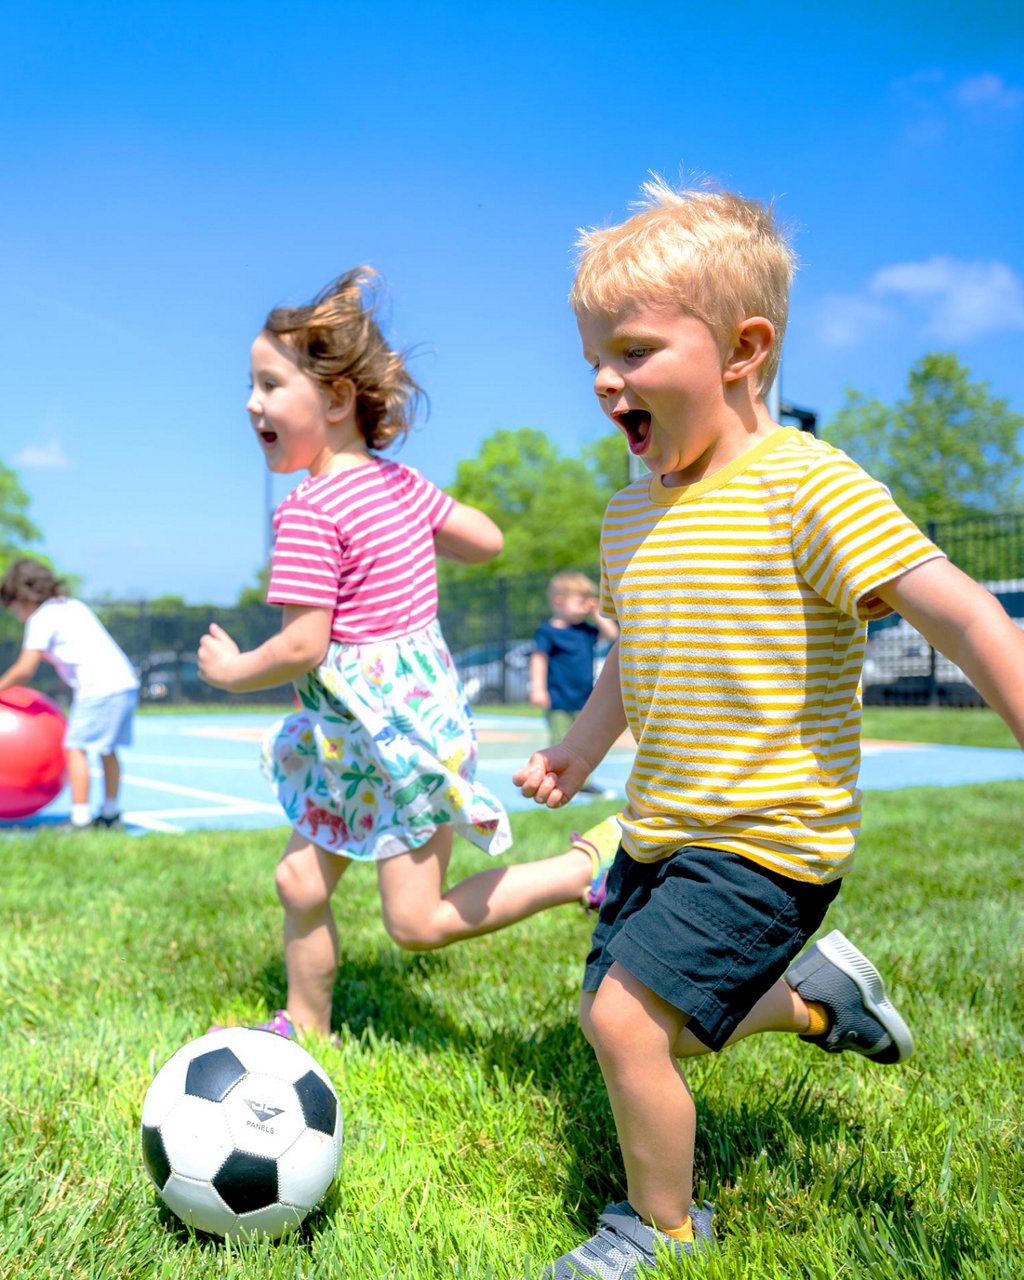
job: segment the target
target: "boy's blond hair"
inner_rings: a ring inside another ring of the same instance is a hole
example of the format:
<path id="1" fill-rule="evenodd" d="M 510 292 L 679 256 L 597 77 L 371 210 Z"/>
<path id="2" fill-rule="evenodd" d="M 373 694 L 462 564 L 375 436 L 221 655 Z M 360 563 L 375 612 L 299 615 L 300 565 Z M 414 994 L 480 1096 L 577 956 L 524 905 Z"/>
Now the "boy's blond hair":
<path id="1" fill-rule="evenodd" d="M 657 175 L 643 185 L 637 213 L 615 227 L 581 229 L 577 243 L 577 271 L 569 300 L 574 312 L 611 312 L 637 297 L 656 303 L 674 303 L 709 326 L 724 349 L 732 342 L 738 323 L 748 316 L 764 316 L 775 328 L 775 343 L 758 371 L 757 394 L 766 393 L 776 375 L 788 316 L 789 289 L 795 266 L 794 255 L 769 206 L 726 192 L 709 189 L 675 189 Z"/>
<path id="2" fill-rule="evenodd" d="M 576 592 L 585 596 L 596 595 L 597 590 L 596 585 L 589 577 L 580 571 L 572 570 L 565 570 L 557 573 L 553 576 L 548 585 L 548 599 L 552 604 L 557 596 Z"/>

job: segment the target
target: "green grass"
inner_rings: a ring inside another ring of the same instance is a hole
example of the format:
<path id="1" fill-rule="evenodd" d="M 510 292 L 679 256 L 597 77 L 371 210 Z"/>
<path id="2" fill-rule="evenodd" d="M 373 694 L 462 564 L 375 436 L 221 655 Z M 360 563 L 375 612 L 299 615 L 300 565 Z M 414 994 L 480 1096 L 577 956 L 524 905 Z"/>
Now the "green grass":
<path id="1" fill-rule="evenodd" d="M 998 747 L 1014 748 L 1018 745 L 1008 727 L 995 712 L 987 708 L 960 709 L 919 707 L 885 708 L 868 707 L 863 710 L 862 731 L 864 737 L 976 747 Z"/>
<path id="2" fill-rule="evenodd" d="M 294 1237 L 232 1245 L 192 1235 L 161 1209 L 140 1163 L 138 1126 L 145 1089 L 163 1060 L 212 1021 L 255 1020 L 282 1004 L 284 984 L 272 871 L 284 836 L 281 831 L 170 836 L 39 835 L 2 840 L 4 944 L 0 957 L 0 1277 L 96 1280 L 257 1280 L 537 1278 L 545 1261 L 589 1234 L 605 1201 L 622 1196 L 621 1168 L 600 1073 L 575 1024 L 576 987 L 588 939 L 588 921 L 573 907 L 550 912 L 503 933 L 421 957 L 398 952 L 380 926 L 372 869 L 354 867 L 337 894 L 343 956 L 333 1006 L 342 1046 L 314 1045 L 342 1100 L 347 1135 L 340 1175 L 324 1204 Z M 1020 1277 L 1024 1194 L 1022 904 L 1024 887 L 1019 835 L 1024 783 L 870 794 L 858 867 L 829 916 L 876 959 L 919 1042 L 917 1055 L 902 1068 L 880 1069 L 855 1056 L 829 1057 L 791 1037 L 762 1037 L 690 1066 L 689 1077 L 698 1101 L 697 1194 L 716 1201 L 720 1253 L 700 1274 L 710 1280 L 879 1280 Z M 607 805 L 514 815 L 518 858 L 540 857 Z M 480 866 L 481 857 L 463 845 L 452 868 L 458 876 Z"/>

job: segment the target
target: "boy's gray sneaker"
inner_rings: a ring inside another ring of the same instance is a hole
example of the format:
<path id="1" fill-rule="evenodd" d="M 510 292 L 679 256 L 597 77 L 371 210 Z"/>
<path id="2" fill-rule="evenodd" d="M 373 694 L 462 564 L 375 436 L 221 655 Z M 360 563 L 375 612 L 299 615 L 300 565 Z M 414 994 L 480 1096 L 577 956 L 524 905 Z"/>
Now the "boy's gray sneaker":
<path id="1" fill-rule="evenodd" d="M 878 1063 L 894 1064 L 909 1058 L 914 1048 L 911 1032 L 886 996 L 881 976 L 868 959 L 838 930 L 833 930 L 802 953 L 786 972 L 785 980 L 804 1000 L 819 1003 L 829 1011 L 832 1020 L 828 1031 L 821 1035 L 805 1035 L 800 1037 L 831 1053 L 853 1050 Z"/>
<path id="2" fill-rule="evenodd" d="M 712 1220 L 713 1206 L 706 1201 L 701 1208 L 692 1204 L 690 1212 L 694 1235 L 693 1243 L 682 1243 L 643 1222 L 626 1200 L 607 1207 L 600 1216 L 598 1230 L 594 1236 L 558 1259 L 543 1272 L 544 1280 L 636 1280 L 638 1265 L 654 1270 L 660 1258 L 667 1256 L 677 1259 L 713 1244 Z"/>

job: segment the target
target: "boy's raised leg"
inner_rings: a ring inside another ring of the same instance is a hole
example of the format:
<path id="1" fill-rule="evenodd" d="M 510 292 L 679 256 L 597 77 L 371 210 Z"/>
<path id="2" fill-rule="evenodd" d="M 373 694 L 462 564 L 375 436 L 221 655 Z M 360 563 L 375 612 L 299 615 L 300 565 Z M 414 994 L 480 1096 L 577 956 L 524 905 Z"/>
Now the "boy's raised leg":
<path id="1" fill-rule="evenodd" d="M 806 949 L 790 967 L 785 980 L 805 1002 L 822 1006 L 828 1015 L 828 1027 L 817 1033 L 804 1034 L 802 1038 L 831 1053 L 852 1050 L 878 1063 L 894 1064 L 910 1058 L 914 1048 L 911 1033 L 887 996 L 881 976 L 873 964 L 838 930 L 834 930 Z"/>

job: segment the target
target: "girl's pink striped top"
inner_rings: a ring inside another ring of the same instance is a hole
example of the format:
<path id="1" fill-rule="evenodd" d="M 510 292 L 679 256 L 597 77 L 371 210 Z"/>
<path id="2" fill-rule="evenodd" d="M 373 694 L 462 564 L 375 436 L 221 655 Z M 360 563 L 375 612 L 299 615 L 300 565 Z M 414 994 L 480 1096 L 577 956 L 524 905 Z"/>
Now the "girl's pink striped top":
<path id="1" fill-rule="evenodd" d="M 361 643 L 402 637 L 423 628 L 435 619 L 437 607 L 436 561 L 433 535 L 453 509 L 454 501 L 412 468 L 396 462 L 375 459 L 355 469 L 304 479 L 280 505 L 274 515 L 275 540 L 267 602 L 333 609 L 332 639 L 344 643 Z"/>

